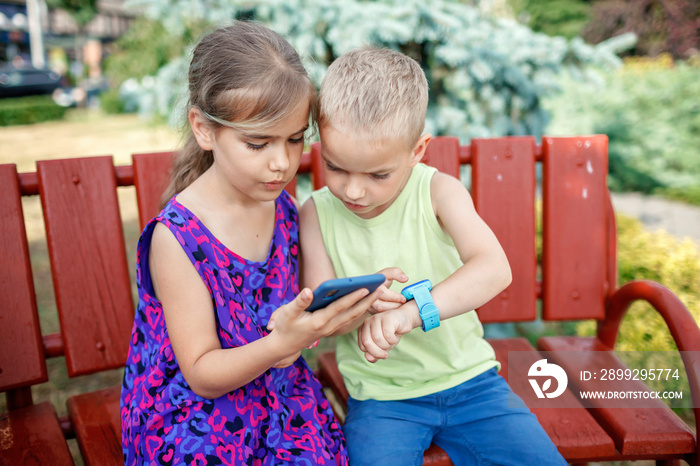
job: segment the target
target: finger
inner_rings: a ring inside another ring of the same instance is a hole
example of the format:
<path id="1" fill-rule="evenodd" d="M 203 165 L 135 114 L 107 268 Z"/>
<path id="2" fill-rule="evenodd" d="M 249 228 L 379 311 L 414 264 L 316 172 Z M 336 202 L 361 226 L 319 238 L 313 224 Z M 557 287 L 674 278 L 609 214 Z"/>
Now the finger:
<path id="1" fill-rule="evenodd" d="M 286 305 L 286 306 L 291 308 L 293 313 L 298 316 L 302 314 L 311 303 L 313 299 L 313 292 L 308 288 L 304 288 L 296 297 L 295 299 Z"/>
<path id="2" fill-rule="evenodd" d="M 316 341 L 307 346 L 306 345 L 306 349 L 311 349 L 317 347 L 320 341 L 321 340 L 316 340 Z"/>
<path id="3" fill-rule="evenodd" d="M 367 296 L 367 289 L 364 289 L 365 297 L 359 300 L 355 299 L 354 305 L 351 298 L 347 302 L 343 301 L 345 297 L 338 300 L 334 304 L 338 303 L 346 306 L 348 306 L 334 310 L 334 316 L 331 320 L 332 324 L 337 328 L 338 328 L 363 317 L 372 305 L 378 298 L 380 293 L 379 288 Z M 348 296 L 353 295 L 358 292 L 355 292 Z"/>
<path id="4" fill-rule="evenodd" d="M 379 346 L 378 342 L 374 339 L 377 334 L 381 335 L 381 325 L 376 325 L 375 319 L 371 319 L 363 324 L 363 329 L 361 342 L 364 347 L 365 353 L 368 353 L 377 359 L 384 359 L 389 355 L 384 349 Z M 380 337 L 380 341 L 384 338 Z M 359 331 L 358 336 L 359 338 Z"/>
<path id="5" fill-rule="evenodd" d="M 364 322 L 362 326 L 363 331 L 362 340 L 365 347 L 365 351 L 371 351 L 372 348 L 382 349 L 381 346 L 383 338 L 381 335 L 382 333 L 382 327 L 381 323 L 376 317 L 372 317 Z"/>
<path id="6" fill-rule="evenodd" d="M 376 345 L 383 350 L 387 351 L 393 347 L 386 335 L 394 336 L 391 332 L 382 325 L 374 325 L 372 329 L 372 339 Z"/>
<path id="7" fill-rule="evenodd" d="M 365 353 L 365 357 L 368 361 L 369 362 L 375 362 L 378 360 L 383 359 L 387 359 L 388 357 L 388 352 L 374 348 L 370 348 Z"/>
<path id="8" fill-rule="evenodd" d="M 372 306 L 370 313 L 374 314 L 383 312 L 401 307 L 402 303 L 388 302 L 378 299 Z"/>
<path id="9" fill-rule="evenodd" d="M 366 352 L 366 348 L 362 342 L 364 329 L 366 327 L 363 325 L 358 328 L 357 340 L 359 349 L 363 352 Z"/>
<path id="10" fill-rule="evenodd" d="M 394 333 L 393 333 L 389 335 L 384 335 L 386 346 L 382 346 L 382 347 L 387 353 L 397 346 L 396 345 L 400 342 L 400 336 Z"/>
<path id="11" fill-rule="evenodd" d="M 384 301 L 389 301 L 397 303 L 406 303 L 406 298 L 402 295 L 404 294 L 385 288 L 382 289 L 381 299 Z"/>
<path id="12" fill-rule="evenodd" d="M 387 279 L 385 282 L 385 284 L 387 287 L 391 285 L 392 281 L 395 280 L 404 283 L 408 281 L 408 278 L 401 268 L 397 267 L 389 267 L 381 270 L 379 273 L 383 274 Z"/>
<path id="13" fill-rule="evenodd" d="M 330 304 L 327 308 L 333 308 L 335 313 L 341 312 L 349 308 L 358 303 L 365 297 L 370 294 L 366 288 L 362 288 L 346 295 Z"/>
<path id="14" fill-rule="evenodd" d="M 268 331 L 272 331 L 274 329 L 277 317 L 279 315 L 280 311 L 281 308 L 277 308 L 271 315 L 268 323 L 267 326 Z"/>
<path id="15" fill-rule="evenodd" d="M 385 302 L 380 299 L 377 299 L 368 310 L 369 314 L 373 315 L 396 309 L 402 306 L 402 303 L 397 303 Z"/>

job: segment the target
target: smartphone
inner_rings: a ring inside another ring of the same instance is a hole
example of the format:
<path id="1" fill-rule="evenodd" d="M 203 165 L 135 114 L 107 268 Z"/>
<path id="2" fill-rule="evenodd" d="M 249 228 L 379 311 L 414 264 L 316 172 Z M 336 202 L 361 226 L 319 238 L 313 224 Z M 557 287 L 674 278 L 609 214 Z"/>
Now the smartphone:
<path id="1" fill-rule="evenodd" d="M 336 300 L 358 289 L 366 288 L 371 293 L 387 280 L 383 274 L 366 275 L 328 280 L 324 282 L 313 291 L 314 297 L 312 302 L 306 310 L 312 312 L 327 306 Z"/>

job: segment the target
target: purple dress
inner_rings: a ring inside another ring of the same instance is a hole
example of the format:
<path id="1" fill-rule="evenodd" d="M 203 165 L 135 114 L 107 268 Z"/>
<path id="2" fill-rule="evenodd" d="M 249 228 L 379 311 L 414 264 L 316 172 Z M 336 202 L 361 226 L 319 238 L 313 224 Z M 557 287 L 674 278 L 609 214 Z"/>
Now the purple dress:
<path id="1" fill-rule="evenodd" d="M 218 334 L 222 348 L 239 347 L 267 335 L 266 325 L 272 312 L 298 295 L 298 216 L 296 207 L 285 191 L 276 200 L 275 230 L 267 259 L 263 262 L 249 261 L 228 250 L 192 213 L 173 198 L 155 219 L 149 222 L 140 238 L 137 253 L 137 278 L 139 301 L 132 332 L 121 395 L 122 445 L 125 464 L 268 465 L 282 464 L 319 465 L 348 465 L 342 432 L 318 381 L 302 357 L 285 369 L 270 369 L 253 381 L 216 399 L 206 399 L 194 394 L 185 380 L 173 353 L 160 302 L 154 296 L 147 260 L 153 231 L 157 221 L 163 223 L 177 238 L 210 292 L 215 309 Z"/>

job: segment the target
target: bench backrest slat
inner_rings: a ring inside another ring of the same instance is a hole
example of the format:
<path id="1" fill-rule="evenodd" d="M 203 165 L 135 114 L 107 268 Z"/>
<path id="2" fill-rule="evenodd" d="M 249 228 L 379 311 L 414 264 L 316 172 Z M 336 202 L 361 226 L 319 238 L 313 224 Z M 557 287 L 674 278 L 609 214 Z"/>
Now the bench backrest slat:
<path id="1" fill-rule="evenodd" d="M 134 185 L 136 189 L 140 229 L 141 231 L 148 222 L 160 212 L 162 195 L 169 183 L 176 152 L 143 153 L 131 155 L 134 173 Z M 291 195 L 295 197 L 297 184 L 295 176 L 284 189 Z"/>
<path id="2" fill-rule="evenodd" d="M 434 137 L 429 144 L 422 162 L 437 169 L 442 172 L 460 179 L 459 138 L 443 136 L 441 137 Z"/>
<path id="3" fill-rule="evenodd" d="M 297 180 L 296 174 L 289 183 L 284 188 L 287 193 L 294 197 L 296 197 Z"/>
<path id="4" fill-rule="evenodd" d="M 42 344 L 37 307 L 20 193 L 18 174 L 14 164 L 0 165 L 0 229 L 2 257 L 0 275 L 0 392 L 25 385 L 31 385 L 44 382 L 48 379 Z"/>
<path id="5" fill-rule="evenodd" d="M 163 194 L 169 183 L 170 176 L 173 166 L 175 152 L 160 152 L 156 153 L 133 154 L 132 159 L 134 174 L 134 186 L 136 186 L 137 203 L 138 207 L 140 229 L 142 231 L 148 221 L 159 213 L 161 205 L 161 199 Z"/>
<path id="6" fill-rule="evenodd" d="M 310 151 L 311 155 L 311 177 L 313 190 L 319 189 L 325 186 L 325 178 L 323 174 L 323 160 L 321 154 L 321 146 L 320 142 L 315 142 L 317 143 L 312 144 Z"/>
<path id="7" fill-rule="evenodd" d="M 607 153 L 607 137 L 602 135 L 586 137 L 543 138 L 543 250 L 542 254 L 543 280 L 543 316 L 546 320 L 599 319 L 605 317 L 604 301 L 609 288 L 608 277 L 608 244 Z"/>
<path id="8" fill-rule="evenodd" d="M 537 280 L 535 237 L 535 140 L 531 137 L 513 137 L 495 139 L 474 139 L 471 144 L 472 160 L 472 185 L 471 190 L 477 212 L 493 231 L 507 255 L 511 268 L 513 279 L 509 287 L 477 311 L 483 323 L 536 320 Z"/>
<path id="9" fill-rule="evenodd" d="M 123 366 L 126 357 L 134 312 L 122 225 L 116 188 L 116 175 L 111 156 L 43 161 L 37 162 L 39 186 L 45 221 L 49 254 L 69 376 L 79 375 Z"/>

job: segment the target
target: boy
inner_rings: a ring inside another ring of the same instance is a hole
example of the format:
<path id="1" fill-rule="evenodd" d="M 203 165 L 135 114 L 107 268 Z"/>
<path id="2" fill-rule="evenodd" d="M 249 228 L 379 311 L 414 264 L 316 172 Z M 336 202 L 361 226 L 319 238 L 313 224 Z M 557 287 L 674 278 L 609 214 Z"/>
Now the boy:
<path id="1" fill-rule="evenodd" d="M 535 418 L 497 373 L 498 364 L 474 310 L 491 299 L 512 281 L 507 259 L 495 236 L 476 213 L 470 195 L 460 181 L 419 163 L 432 136 L 423 132 L 428 99 L 428 84 L 418 64 L 407 56 L 386 49 L 364 48 L 344 54 L 331 65 L 321 87 L 319 129 L 326 187 L 318 191 L 302 206 L 300 232 L 306 284 L 313 289 L 326 279 L 372 273 L 379 270 L 387 276 L 386 289 L 358 328 L 344 328 L 337 339 L 337 362 L 351 396 L 344 428 L 352 466 L 422 464 L 422 454 L 432 441 L 444 449 L 455 464 L 566 464 Z M 427 278 L 435 285 L 431 294 L 439 316 L 421 316 L 416 301 L 403 298 L 399 282 L 413 284 Z"/>

